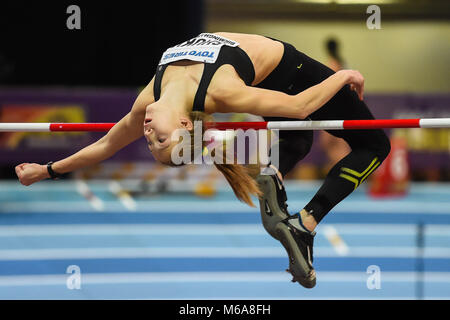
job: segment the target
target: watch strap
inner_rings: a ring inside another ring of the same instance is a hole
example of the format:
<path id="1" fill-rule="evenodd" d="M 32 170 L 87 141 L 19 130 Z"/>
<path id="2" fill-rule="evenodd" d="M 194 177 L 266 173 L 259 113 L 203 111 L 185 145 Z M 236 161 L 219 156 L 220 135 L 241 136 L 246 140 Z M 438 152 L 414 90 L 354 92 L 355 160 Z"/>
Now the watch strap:
<path id="1" fill-rule="evenodd" d="M 47 163 L 47 170 L 52 180 L 56 180 L 60 178 L 62 175 L 55 172 L 52 168 L 52 166 L 54 162 L 52 161 L 51 161 Z"/>

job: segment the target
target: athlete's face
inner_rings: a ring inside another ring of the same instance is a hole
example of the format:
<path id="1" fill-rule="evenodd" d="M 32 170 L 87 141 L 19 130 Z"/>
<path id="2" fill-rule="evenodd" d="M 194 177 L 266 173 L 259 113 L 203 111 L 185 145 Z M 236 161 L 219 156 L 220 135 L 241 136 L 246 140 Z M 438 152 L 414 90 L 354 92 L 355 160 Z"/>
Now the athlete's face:
<path id="1" fill-rule="evenodd" d="M 190 121 L 176 112 L 171 112 L 171 109 L 155 103 L 147 106 L 144 124 L 144 135 L 147 141 L 149 148 L 155 159 L 163 163 L 169 163 L 170 159 L 171 149 L 177 142 L 171 140 L 172 133 L 178 129 L 186 129 L 190 130 L 192 124 Z"/>

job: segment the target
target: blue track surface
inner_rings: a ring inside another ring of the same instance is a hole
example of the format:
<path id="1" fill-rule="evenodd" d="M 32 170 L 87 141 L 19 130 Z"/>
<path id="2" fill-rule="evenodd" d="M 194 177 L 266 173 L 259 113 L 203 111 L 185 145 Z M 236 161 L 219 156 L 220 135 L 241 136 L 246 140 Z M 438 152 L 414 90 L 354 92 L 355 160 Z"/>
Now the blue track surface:
<path id="1" fill-rule="evenodd" d="M 247 207 L 236 200 L 230 191 L 221 191 L 214 198 L 202 199 L 185 193 L 134 198 L 134 207 L 130 207 L 109 191 L 107 182 L 92 182 L 87 185 L 98 200 L 97 204 L 88 201 L 73 182 L 43 182 L 27 188 L 15 183 L 0 183 L 0 299 L 391 299 L 450 299 L 450 185 L 413 185 L 406 198 L 375 200 L 368 197 L 362 188 L 340 204 L 326 217 L 317 230 L 314 264 L 318 275 L 317 287 L 309 290 L 290 282 L 290 276 L 284 271 L 288 264 L 287 256 L 280 243 L 269 236 L 262 227 L 258 210 Z M 315 192 L 317 185 L 313 184 L 287 184 L 289 208 L 301 208 Z M 74 265 L 80 268 L 81 289 L 69 289 L 67 284 L 74 275 L 67 272 L 68 267 Z M 369 289 L 368 283 L 372 278 L 368 270 L 369 266 L 377 266 L 381 272 L 379 289 Z M 424 250 L 417 249 L 418 224 L 424 224 Z M 339 236 L 340 243 L 333 242 L 330 233 Z"/>

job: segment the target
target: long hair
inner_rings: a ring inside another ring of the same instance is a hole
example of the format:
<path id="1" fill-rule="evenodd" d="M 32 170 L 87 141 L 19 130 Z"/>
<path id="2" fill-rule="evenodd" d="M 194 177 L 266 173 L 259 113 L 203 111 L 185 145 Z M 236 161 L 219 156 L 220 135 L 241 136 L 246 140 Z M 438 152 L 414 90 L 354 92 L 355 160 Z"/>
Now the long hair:
<path id="1" fill-rule="evenodd" d="M 230 164 L 225 162 L 222 164 L 214 162 L 215 167 L 222 173 L 234 192 L 237 198 L 250 206 L 255 207 L 251 197 L 253 195 L 259 197 L 262 195 L 255 178 L 259 173 L 260 168 L 258 164 L 254 165 L 247 165 L 235 164 L 234 161 Z M 193 111 L 189 115 L 192 122 L 198 121 L 202 121 L 202 136 L 207 129 L 206 126 L 206 122 L 212 121 L 213 117 L 203 112 Z M 190 130 L 191 159 L 194 159 L 195 150 L 200 146 L 194 146 L 194 129 Z M 206 147 L 207 142 L 202 140 L 201 150 Z M 221 151 L 225 153 L 225 148 Z"/>

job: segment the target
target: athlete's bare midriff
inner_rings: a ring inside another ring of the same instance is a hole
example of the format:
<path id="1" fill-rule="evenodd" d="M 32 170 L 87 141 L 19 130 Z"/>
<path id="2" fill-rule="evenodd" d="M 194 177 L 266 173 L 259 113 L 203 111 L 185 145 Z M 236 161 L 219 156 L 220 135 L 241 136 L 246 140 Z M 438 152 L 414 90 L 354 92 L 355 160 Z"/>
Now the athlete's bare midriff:
<path id="1" fill-rule="evenodd" d="M 256 85 L 265 79 L 277 66 L 281 60 L 284 51 L 284 47 L 282 43 L 259 35 L 221 32 L 215 33 L 216 34 L 237 42 L 242 50 L 246 52 L 252 62 L 255 72 L 255 78 L 251 85 Z M 161 84 L 161 94 L 163 94 L 165 87 L 169 82 L 182 81 L 186 83 L 189 92 L 184 93 L 193 99 L 203 72 L 204 63 L 186 60 L 181 60 L 170 64 L 165 71 L 163 77 Z M 214 108 L 209 96 L 211 92 L 225 83 L 230 77 L 235 78 L 240 78 L 233 66 L 226 64 L 218 68 L 210 82 L 205 101 L 205 111 L 210 112 L 214 112 Z"/>
<path id="2" fill-rule="evenodd" d="M 216 34 L 237 42 L 239 43 L 239 47 L 246 52 L 252 62 L 255 72 L 255 78 L 251 85 L 256 85 L 265 79 L 276 67 L 279 63 L 282 57 L 284 48 L 282 43 L 259 35 L 234 33 L 217 32 Z M 198 65 L 204 64 L 198 62 L 183 60 L 171 64 L 166 71 L 170 73 L 171 66 L 198 66 L 191 69 L 204 69 Z"/>
<path id="3" fill-rule="evenodd" d="M 226 38 L 236 41 L 241 45 L 238 46 L 246 52 L 253 64 L 255 71 L 255 78 L 252 85 L 256 85 L 262 81 L 274 70 L 281 60 L 283 54 L 284 48 L 282 43 L 259 35 L 247 34 L 232 33 L 218 32 L 217 34 Z"/>

